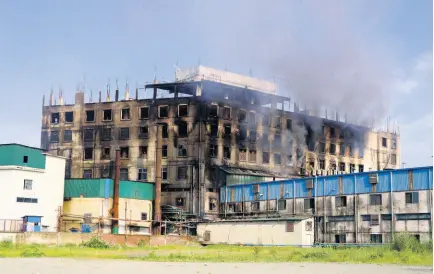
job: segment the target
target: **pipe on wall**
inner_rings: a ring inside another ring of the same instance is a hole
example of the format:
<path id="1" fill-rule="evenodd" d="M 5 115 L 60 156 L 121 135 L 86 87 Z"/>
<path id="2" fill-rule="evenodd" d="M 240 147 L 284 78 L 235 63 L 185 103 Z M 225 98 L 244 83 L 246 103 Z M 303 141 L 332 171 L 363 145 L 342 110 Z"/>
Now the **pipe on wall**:
<path id="1" fill-rule="evenodd" d="M 355 243 L 359 242 L 358 241 L 358 209 L 357 211 L 358 203 L 357 198 L 358 198 L 356 189 L 357 183 L 357 177 L 358 176 L 354 175 L 354 211 L 354 216 L 355 234 Z"/>
<path id="2" fill-rule="evenodd" d="M 390 172 L 390 202 L 391 220 L 391 232 L 392 242 L 394 239 L 394 219 L 393 202 L 393 175 L 391 170 Z"/>

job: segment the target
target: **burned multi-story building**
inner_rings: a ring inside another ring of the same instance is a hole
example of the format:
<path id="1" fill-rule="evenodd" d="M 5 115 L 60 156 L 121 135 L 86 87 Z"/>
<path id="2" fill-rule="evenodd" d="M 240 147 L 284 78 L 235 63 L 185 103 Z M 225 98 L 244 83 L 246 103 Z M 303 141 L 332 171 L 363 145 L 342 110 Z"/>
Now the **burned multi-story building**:
<path id="1" fill-rule="evenodd" d="M 120 99 L 119 88 L 115 93 L 115 97 L 112 101 L 109 93 L 103 99 L 100 91 L 98 102 L 85 102 L 85 94 L 81 91 L 76 92 L 74 104 L 64 104 L 62 98 L 55 104 L 51 95 L 49 105 L 43 104 L 42 119 L 42 137 L 41 146 L 53 153 L 68 157 L 66 176 L 72 178 L 89 178 L 112 177 L 115 150 L 119 149 L 121 154 L 121 179 L 154 182 L 156 175 L 156 154 L 157 126 L 162 128 L 161 152 L 162 158 L 161 168 L 162 188 L 161 204 L 175 206 L 195 216 L 212 216 L 218 214 L 218 189 L 222 186 L 243 182 L 247 183 L 313 175 L 328 175 L 389 168 L 396 168 L 399 164 L 399 135 L 389 132 L 375 132 L 366 127 L 343 122 L 336 118 L 314 116 L 306 110 L 301 111 L 289 98 L 277 95 L 275 84 L 249 77 L 199 66 L 191 70 L 177 70 L 175 81 L 170 83 L 157 83 L 146 85 L 144 89 L 136 89 L 135 97 L 131 98 L 127 89 L 124 99 Z"/>

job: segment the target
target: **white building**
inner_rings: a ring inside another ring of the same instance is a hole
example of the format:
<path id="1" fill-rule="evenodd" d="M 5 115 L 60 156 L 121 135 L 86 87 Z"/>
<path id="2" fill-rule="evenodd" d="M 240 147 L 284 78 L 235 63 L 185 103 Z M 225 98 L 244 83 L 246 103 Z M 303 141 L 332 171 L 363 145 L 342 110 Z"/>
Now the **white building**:
<path id="1" fill-rule="evenodd" d="M 17 144 L 0 144 L 0 231 L 21 231 L 25 226 L 27 231 L 57 231 L 59 211 L 63 204 L 65 165 L 65 158 L 47 154 L 41 149 L 29 147 Z M 27 225 L 23 225 L 23 221 L 27 221 Z"/>

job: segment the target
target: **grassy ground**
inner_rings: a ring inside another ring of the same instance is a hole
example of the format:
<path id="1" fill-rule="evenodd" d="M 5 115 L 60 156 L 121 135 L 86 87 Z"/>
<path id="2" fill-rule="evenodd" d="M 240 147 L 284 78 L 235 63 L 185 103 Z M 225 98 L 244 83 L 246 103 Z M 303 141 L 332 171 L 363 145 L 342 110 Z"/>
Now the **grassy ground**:
<path id="1" fill-rule="evenodd" d="M 149 261 L 196 262 L 334 262 L 417 265 L 432 266 L 433 259 L 432 248 L 427 244 L 420 244 L 406 238 L 399 243 L 399 239 L 391 245 L 378 247 L 347 247 L 307 248 L 285 247 L 252 247 L 219 245 L 202 247 L 198 245 L 190 246 L 168 246 L 158 247 L 140 246 L 136 247 L 116 246 L 110 246 L 94 238 L 87 243 L 80 245 L 54 246 L 32 245 L 14 245 L 6 242 L 0 243 L 0 257 L 58 257 L 81 258 L 125 259 Z"/>

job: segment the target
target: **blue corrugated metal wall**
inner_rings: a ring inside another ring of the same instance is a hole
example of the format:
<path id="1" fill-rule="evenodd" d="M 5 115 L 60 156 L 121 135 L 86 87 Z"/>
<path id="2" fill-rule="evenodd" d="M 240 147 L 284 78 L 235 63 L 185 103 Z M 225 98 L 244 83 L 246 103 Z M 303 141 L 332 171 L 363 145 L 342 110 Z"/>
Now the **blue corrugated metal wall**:
<path id="1" fill-rule="evenodd" d="M 433 167 L 422 167 L 418 168 L 412 168 L 386 171 L 346 174 L 342 175 L 319 177 L 315 178 L 307 178 L 269 182 L 264 182 L 251 184 L 233 185 L 222 188 L 220 198 L 221 202 L 225 202 L 226 196 L 228 197 L 227 202 L 233 202 L 250 201 L 254 200 L 254 195 L 252 186 L 259 183 L 260 189 L 260 193 L 259 200 L 273 199 L 277 199 L 281 198 L 281 185 L 283 184 L 285 199 L 294 198 L 294 185 L 295 187 L 295 198 L 303 198 L 308 197 L 308 190 L 306 187 L 306 180 L 312 179 L 314 183 L 314 187 L 312 190 L 312 196 L 332 196 L 339 195 L 339 177 L 342 177 L 343 190 L 341 194 L 348 195 L 356 193 L 360 194 L 372 192 L 372 186 L 369 181 L 369 174 L 378 174 L 378 183 L 376 187 L 376 192 L 391 192 L 391 184 L 393 187 L 393 191 L 404 191 L 409 190 L 409 171 L 413 171 L 413 190 L 424 190 L 433 188 L 432 178 Z"/>

